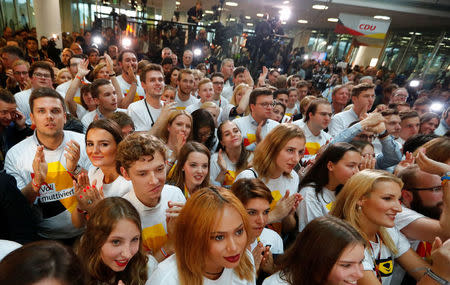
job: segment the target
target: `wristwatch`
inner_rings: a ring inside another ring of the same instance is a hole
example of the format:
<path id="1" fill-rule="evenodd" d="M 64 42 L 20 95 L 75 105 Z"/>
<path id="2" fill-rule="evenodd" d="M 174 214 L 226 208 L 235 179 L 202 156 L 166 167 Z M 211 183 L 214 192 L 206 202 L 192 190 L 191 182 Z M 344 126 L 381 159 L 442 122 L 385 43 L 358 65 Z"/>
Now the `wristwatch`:
<path id="1" fill-rule="evenodd" d="M 439 284 L 444 285 L 449 285 L 450 283 L 446 280 L 436 274 L 429 268 L 427 268 L 425 274 L 427 275 L 434 280 Z"/>
<path id="2" fill-rule="evenodd" d="M 79 165 L 78 164 L 72 173 L 74 173 L 72 174 L 76 176 L 77 175 L 82 171 L 82 167 Z"/>

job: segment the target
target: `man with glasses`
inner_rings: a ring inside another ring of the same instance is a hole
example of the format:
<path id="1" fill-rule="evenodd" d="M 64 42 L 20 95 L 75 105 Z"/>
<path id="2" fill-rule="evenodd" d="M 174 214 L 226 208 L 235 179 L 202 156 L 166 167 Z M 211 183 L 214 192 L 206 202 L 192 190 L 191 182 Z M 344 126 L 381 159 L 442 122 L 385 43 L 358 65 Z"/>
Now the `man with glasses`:
<path id="1" fill-rule="evenodd" d="M 53 88 L 53 84 L 54 72 L 52 67 L 49 62 L 41 61 L 37 61 L 32 64 L 29 71 L 29 75 L 31 79 L 31 89 L 28 89 L 15 94 L 14 96 L 16 101 L 18 110 L 26 117 L 26 123 L 31 126 L 31 121 L 30 117 L 31 111 L 29 103 L 29 99 L 32 91 L 38 88 L 43 87 Z"/>
<path id="2" fill-rule="evenodd" d="M 253 151 L 258 143 L 279 123 L 270 119 L 274 103 L 273 95 L 271 90 L 267 88 L 256 88 L 251 92 L 249 100 L 249 105 L 251 113 L 247 116 L 235 119 L 234 121 L 240 130 L 244 139 L 244 144 L 248 150 Z"/>
<path id="3" fill-rule="evenodd" d="M 391 97 L 390 96 L 390 100 L 389 104 L 393 103 L 398 104 L 405 103 L 407 100 L 409 95 L 407 90 L 405 89 L 407 88 L 397 88 L 393 93 Z"/>
<path id="4" fill-rule="evenodd" d="M 213 86 L 214 93 L 213 98 L 213 102 L 218 106 L 221 108 L 225 107 L 229 102 L 222 94 L 223 89 L 225 80 L 224 79 L 224 75 L 220 72 L 216 72 L 211 75 L 211 79 Z"/>
<path id="5" fill-rule="evenodd" d="M 23 60 L 17 60 L 13 63 L 12 70 L 12 74 L 8 74 L 8 78 L 6 82 L 8 90 L 13 94 L 20 92 L 27 89 L 31 88 L 31 82 L 29 76 L 29 70 L 30 66 L 28 62 Z"/>
<path id="6" fill-rule="evenodd" d="M 431 245 L 437 235 L 443 240 L 447 240 L 450 230 L 445 228 L 446 223 L 442 222 L 443 216 L 449 213 L 449 203 L 442 202 L 449 199 L 449 193 L 447 188 L 444 192 L 442 184 L 441 177 L 438 175 L 426 172 L 420 169 L 418 165 L 414 164 L 407 167 L 399 172 L 398 176 L 404 183 L 401 196 L 402 206 L 402 211 L 396 215 L 395 224 L 398 229 L 410 240 L 411 246 L 421 257 L 430 257 Z M 396 283 L 391 284 L 399 284 L 403 275 L 401 275 Z"/>
<path id="7" fill-rule="evenodd" d="M 17 106 L 14 97 L 10 92 L 5 89 L 0 89 L 0 170 L 3 170 L 4 160 L 7 151 L 13 146 L 27 137 L 33 134 L 33 132 L 25 123 L 25 118 L 20 111 L 16 110 Z"/>

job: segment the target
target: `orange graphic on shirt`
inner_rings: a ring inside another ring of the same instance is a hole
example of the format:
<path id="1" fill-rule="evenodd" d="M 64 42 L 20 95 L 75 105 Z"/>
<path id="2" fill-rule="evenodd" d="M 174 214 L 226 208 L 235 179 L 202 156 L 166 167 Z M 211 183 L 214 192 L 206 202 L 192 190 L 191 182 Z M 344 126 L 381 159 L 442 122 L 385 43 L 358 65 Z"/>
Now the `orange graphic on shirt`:
<path id="1" fill-rule="evenodd" d="M 331 203 L 326 204 L 326 207 L 328 211 L 332 211 L 331 210 L 334 204 L 334 202 L 329 202 Z"/>
<path id="2" fill-rule="evenodd" d="M 225 186 L 230 186 L 234 183 L 236 176 L 236 172 L 234 171 L 228 170 L 226 174 L 225 173 L 225 178 L 223 184 Z"/>
<path id="3" fill-rule="evenodd" d="M 320 148 L 321 147 L 319 143 L 315 142 L 307 142 L 305 146 L 305 155 L 316 155 Z"/>
<path id="4" fill-rule="evenodd" d="M 139 92 L 136 92 L 134 97 L 133 102 L 140 101 L 142 99 L 144 99 L 144 96 L 141 96 L 137 93 Z M 129 90 L 128 88 L 126 91 L 125 89 L 125 96 L 128 96 Z"/>
<path id="5" fill-rule="evenodd" d="M 157 224 L 152 226 L 144 228 L 142 231 L 142 238 L 144 249 L 153 253 L 157 252 L 164 245 L 168 239 L 167 234 L 162 224 Z"/>
<path id="6" fill-rule="evenodd" d="M 246 146 L 250 145 L 255 142 L 256 142 L 256 136 L 255 134 L 251 134 L 247 133 L 247 137 L 245 138 L 244 139 L 244 146 Z"/>
<path id="7" fill-rule="evenodd" d="M 48 163 L 48 169 L 47 176 L 45 181 L 47 185 L 42 185 L 40 189 L 40 196 L 39 198 L 42 203 L 46 203 L 55 201 L 59 201 L 70 213 L 76 208 L 77 201 L 74 195 L 73 185 L 73 181 L 71 177 L 63 165 L 58 161 L 54 162 Z"/>

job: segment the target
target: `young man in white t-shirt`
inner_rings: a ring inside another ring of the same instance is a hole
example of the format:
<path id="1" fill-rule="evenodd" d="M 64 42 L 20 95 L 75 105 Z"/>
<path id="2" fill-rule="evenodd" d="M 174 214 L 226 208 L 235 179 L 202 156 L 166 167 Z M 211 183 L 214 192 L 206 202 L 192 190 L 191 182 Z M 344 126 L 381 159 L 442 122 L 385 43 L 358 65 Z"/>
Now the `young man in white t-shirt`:
<path id="1" fill-rule="evenodd" d="M 250 93 L 249 103 L 251 114 L 247 116 L 235 119 L 234 121 L 240 130 L 244 140 L 244 144 L 247 149 L 251 151 L 254 151 L 256 144 L 266 136 L 273 128 L 279 124 L 278 122 L 269 119 L 271 115 L 274 104 L 273 96 L 271 90 L 267 88 L 256 88 Z M 257 130 L 261 130 L 258 133 Z"/>
<path id="2" fill-rule="evenodd" d="M 141 85 L 140 79 L 137 74 L 137 56 L 134 50 L 123 50 L 119 55 L 118 60 L 120 68 L 121 66 L 122 74 L 116 78 L 119 84 L 123 94 L 124 98 L 122 99 L 120 107 L 122 108 L 126 108 L 133 102 L 139 101 L 145 97 L 145 92 Z"/>
<path id="3" fill-rule="evenodd" d="M 71 212 L 76 211 L 77 201 L 74 196 L 73 179 L 82 169 L 89 169 L 90 163 L 85 150 L 84 135 L 77 133 L 63 130 L 66 118 L 64 99 L 54 90 L 50 88 L 38 88 L 32 91 L 30 98 L 31 120 L 36 127 L 34 135 L 29 137 L 17 144 L 7 152 L 5 163 L 5 171 L 16 179 L 18 187 L 29 202 L 39 208 L 42 218 L 38 226 L 38 233 L 42 238 L 64 240 L 71 242 L 83 232 L 76 228 L 71 223 Z"/>
<path id="4" fill-rule="evenodd" d="M 146 97 L 140 101 L 130 104 L 128 108 L 128 114 L 132 119 L 134 123 L 136 131 L 149 131 L 160 115 L 163 105 L 161 101 L 161 96 L 164 90 L 165 83 L 164 82 L 164 74 L 161 66 L 156 64 L 149 64 L 142 69 L 141 76 L 142 80 L 141 82 L 146 94 Z"/>
<path id="5" fill-rule="evenodd" d="M 166 179 L 165 165 L 166 159 L 166 149 L 163 142 L 157 138 L 146 133 L 134 133 L 128 136 L 119 144 L 116 158 L 119 165 L 122 176 L 126 179 L 131 181 L 133 186 L 133 191 L 131 191 L 123 197 L 132 203 L 139 213 L 142 221 L 142 235 L 143 245 L 147 252 L 153 255 L 158 261 L 162 261 L 174 252 L 173 228 L 175 221 L 175 217 L 181 209 L 186 200 L 180 189 L 174 186 L 165 185 Z"/>
<path id="6" fill-rule="evenodd" d="M 112 84 L 109 80 L 103 79 L 97 79 L 92 83 L 91 90 L 92 97 L 97 106 L 95 110 L 88 113 L 81 119 L 85 132 L 93 120 L 107 117 L 113 113 L 119 111 L 126 112 L 126 110 L 117 108 L 118 103 L 117 100 L 117 95 L 115 90 Z"/>
<path id="7" fill-rule="evenodd" d="M 198 102 L 200 100 L 191 95 L 194 88 L 194 76 L 192 70 L 188 69 L 182 69 L 179 73 L 178 80 L 179 84 L 178 85 L 177 93 L 175 99 L 176 104 L 177 102 L 177 109 L 183 110 L 190 105 Z"/>

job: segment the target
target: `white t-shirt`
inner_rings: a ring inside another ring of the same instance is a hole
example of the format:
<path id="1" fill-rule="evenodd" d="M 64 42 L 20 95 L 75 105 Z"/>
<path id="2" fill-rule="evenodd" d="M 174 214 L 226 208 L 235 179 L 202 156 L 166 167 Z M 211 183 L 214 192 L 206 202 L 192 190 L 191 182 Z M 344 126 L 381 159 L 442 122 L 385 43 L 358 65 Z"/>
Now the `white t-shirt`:
<path id="1" fill-rule="evenodd" d="M 72 225 L 71 218 L 72 211 L 76 211 L 77 201 L 74 195 L 73 181 L 66 167 L 66 159 L 64 155 L 66 144 L 71 140 L 76 141 L 80 146 L 80 158 L 77 164 L 85 169 L 89 169 L 91 165 L 85 150 L 84 135 L 74 132 L 68 131 L 64 131 L 64 137 L 60 146 L 54 150 L 44 149 L 44 154 L 48 169 L 46 180 L 39 190 L 39 195 L 36 199 L 35 203 L 42 212 L 43 218 L 38 226 L 38 234 L 44 238 L 53 239 L 62 239 L 74 237 L 82 233 L 82 229 L 77 229 Z M 22 189 L 31 182 L 33 170 L 32 165 L 36 152 L 37 146 L 40 144 L 35 134 L 17 144 L 7 152 L 5 163 L 5 171 L 16 179 L 18 188 Z"/>
<path id="2" fill-rule="evenodd" d="M 93 167 L 89 169 L 88 174 L 89 180 L 91 184 L 96 180 L 96 188 L 99 189 L 103 186 L 103 192 L 105 197 L 122 197 L 129 192 L 132 191 L 133 187 L 131 181 L 126 180 L 123 176 L 119 175 L 113 182 L 108 184 L 104 184 L 103 181 L 104 175 L 101 169 L 97 167 Z"/>
<path id="3" fill-rule="evenodd" d="M 321 194 L 318 194 L 312 186 L 306 186 L 301 189 L 299 193 L 303 196 L 303 200 L 299 204 L 296 211 L 299 220 L 298 227 L 299 232 L 303 231 L 307 224 L 316 218 L 324 216 L 328 214 L 332 207 L 335 200 L 335 192 L 328 189 L 324 187 Z"/>
<path id="4" fill-rule="evenodd" d="M 290 285 L 289 283 L 281 279 L 280 274 L 280 272 L 277 272 L 272 275 L 268 277 L 263 281 L 262 285 Z"/>
<path id="5" fill-rule="evenodd" d="M 391 284 L 391 280 L 393 275 L 394 269 L 394 260 L 402 255 L 410 249 L 410 245 L 407 239 L 394 227 L 392 228 L 388 228 L 386 229 L 391 238 L 395 245 L 398 251 L 398 255 L 395 255 L 388 249 L 384 243 L 382 243 L 381 252 L 380 251 L 380 246 L 379 242 L 374 242 L 370 241 L 370 246 L 366 248 L 364 254 L 363 267 L 365 271 L 373 271 L 374 275 L 376 276 L 374 261 L 378 264 L 381 277 L 383 285 L 387 285 Z"/>
<path id="6" fill-rule="evenodd" d="M 236 180 L 243 178 L 257 178 L 261 179 L 270 190 L 273 198 L 274 199 L 271 205 L 271 210 L 275 206 L 278 201 L 285 195 L 287 190 L 289 190 L 291 195 L 297 192 L 299 182 L 299 178 L 296 172 L 293 169 L 290 174 L 291 177 L 286 176 L 282 175 L 279 178 L 266 180 L 260 178 L 258 173 L 251 167 L 252 171 L 248 169 L 241 172 L 236 178 Z M 256 172 L 256 177 L 254 176 Z"/>
<path id="7" fill-rule="evenodd" d="M 161 193 L 160 202 L 154 207 L 148 207 L 141 202 L 136 196 L 134 190 L 127 193 L 123 198 L 131 202 L 132 205 L 136 208 L 140 215 L 142 224 L 142 238 L 144 249 L 151 254 L 153 254 L 159 250 L 164 245 L 168 238 L 167 237 L 166 211 L 168 208 L 168 201 L 185 203 L 186 200 L 182 192 L 178 187 L 169 185 L 164 185 Z"/>
<path id="8" fill-rule="evenodd" d="M 162 102 L 160 105 L 161 108 L 157 109 L 154 108 L 143 99 L 137 102 L 135 102 L 129 105 L 127 110 L 128 114 L 132 119 L 134 123 L 136 131 L 149 131 L 160 115 L 162 107 Z"/>
<path id="9" fill-rule="evenodd" d="M 270 251 L 274 254 L 283 254 L 284 251 L 283 246 L 283 242 L 279 234 L 276 232 L 270 229 L 266 228 L 264 228 L 259 237 L 259 240 L 265 246 L 270 245 Z M 251 249 L 251 252 L 257 246 L 258 240 L 258 239 L 254 239 L 256 240 L 250 245 Z"/>
<path id="10" fill-rule="evenodd" d="M 218 152 L 214 153 L 211 155 L 210 166 L 210 180 L 213 184 L 227 188 L 231 188 L 231 187 L 234 182 L 236 178 L 237 173 L 236 172 L 236 164 L 231 161 L 228 157 L 225 151 L 223 151 L 222 156 L 226 164 L 227 172 L 225 175 L 225 178 L 222 184 L 216 181 L 216 179 L 220 172 L 220 167 L 218 164 Z M 248 158 L 249 163 L 252 159 L 254 154 L 250 154 Z"/>
<path id="11" fill-rule="evenodd" d="M 32 123 L 30 118 L 31 110 L 29 103 L 29 99 L 32 92 L 32 89 L 28 89 L 20 92 L 17 92 L 14 96 L 17 105 L 17 109 L 26 117 L 26 123 L 27 125 L 31 125 Z"/>
<path id="12" fill-rule="evenodd" d="M 160 284 L 169 285 L 180 285 L 177 263 L 176 256 L 175 254 L 165 260 L 161 262 L 146 283 L 146 285 Z M 203 285 L 250 285 L 255 284 L 255 280 L 249 281 L 245 280 L 241 280 L 238 275 L 235 274 L 233 269 L 224 268 L 223 272 L 219 279 L 215 280 L 211 280 L 203 276 Z M 246 251 L 246 253 L 251 259 L 253 264 L 253 258 L 250 252 Z"/>
<path id="13" fill-rule="evenodd" d="M 293 105 L 295 106 L 292 108 L 286 107 L 286 110 L 285 115 L 289 117 L 290 117 L 297 114 L 298 112 L 299 114 L 298 108 L 297 110 L 297 106 Z"/>
<path id="14" fill-rule="evenodd" d="M 138 101 L 145 98 L 145 92 L 143 88 L 142 87 L 140 80 L 139 75 L 136 75 L 137 81 L 136 93 L 135 93 L 133 101 L 134 102 Z M 128 83 L 123 79 L 123 75 L 121 75 L 116 77 L 124 97 L 128 95 L 131 86 L 132 85 Z"/>
<path id="15" fill-rule="evenodd" d="M 256 132 L 258 124 L 251 115 L 239 118 L 232 121 L 237 125 L 240 130 L 244 140 L 244 144 L 247 149 L 251 151 L 255 150 L 256 144 Z M 262 126 L 261 131 L 261 139 L 263 139 L 272 129 L 276 127 L 279 123 L 270 119 L 267 119 L 266 123 Z"/>
<path id="16" fill-rule="evenodd" d="M 3 258 L 13 251 L 21 247 L 22 247 L 22 245 L 14 241 L 0 239 L 0 260 L 1 262 Z"/>
<path id="17" fill-rule="evenodd" d="M 81 120 L 82 125 L 83 124 L 84 131 L 86 134 L 87 129 L 89 126 L 93 121 L 97 114 L 99 119 L 105 117 L 98 111 L 98 107 L 97 109 L 87 113 L 86 116 L 85 114 Z M 127 111 L 126 109 L 122 109 L 118 108 L 113 112 L 116 112 L 120 111 L 126 113 Z"/>
<path id="18" fill-rule="evenodd" d="M 306 161 L 314 159 L 317 153 L 321 147 L 332 140 L 332 136 L 322 130 L 320 132 L 318 136 L 315 136 L 310 130 L 307 124 L 304 124 L 304 126 L 302 129 L 304 132 L 306 140 L 304 158 L 303 156 L 302 161 Z"/>
<path id="19" fill-rule="evenodd" d="M 175 102 L 177 103 L 177 107 L 176 108 L 180 110 L 184 110 L 189 106 L 198 103 L 200 100 L 191 95 L 190 96 L 188 100 L 184 101 L 181 100 L 178 95 L 178 91 L 177 89 L 177 93 L 175 97 Z"/>

